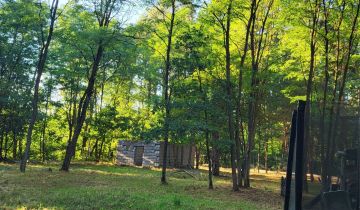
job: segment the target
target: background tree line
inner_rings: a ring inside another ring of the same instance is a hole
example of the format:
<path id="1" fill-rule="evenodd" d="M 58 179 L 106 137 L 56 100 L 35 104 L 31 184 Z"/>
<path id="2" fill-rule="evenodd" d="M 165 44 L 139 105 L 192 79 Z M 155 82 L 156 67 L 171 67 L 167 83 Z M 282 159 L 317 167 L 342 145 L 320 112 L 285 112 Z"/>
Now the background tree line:
<path id="1" fill-rule="evenodd" d="M 335 149 L 327 149 L 325 145 L 331 145 L 333 133 L 338 127 L 338 120 L 342 105 L 360 107 L 360 89 L 358 23 L 360 2 L 356 0 L 315 0 L 297 1 L 275 0 L 225 0 L 207 1 L 171 0 L 132 2 L 115 0 L 93 1 L 43 2 L 28 0 L 0 0 L 0 161 L 22 160 L 21 170 L 25 171 L 27 159 L 41 161 L 62 160 L 62 170 L 69 170 L 71 159 L 105 161 L 114 161 L 117 143 L 119 139 L 138 140 L 156 140 L 175 143 L 188 143 L 196 146 L 196 168 L 201 164 L 209 164 L 209 188 L 212 188 L 212 175 L 219 175 L 219 166 L 232 167 L 233 190 L 250 186 L 250 167 L 268 170 L 282 170 L 286 164 L 291 112 L 300 98 L 307 101 L 307 120 L 312 113 L 320 116 L 324 135 L 318 140 L 312 140 L 309 133 L 305 133 L 307 157 L 312 157 L 319 147 L 322 163 L 329 162 Z M 130 24 L 125 22 L 129 9 L 135 8 L 134 3 L 147 8 L 139 20 Z M 164 158 L 162 182 L 166 182 L 166 158 Z M 313 162 L 308 160 L 305 164 L 311 173 Z"/>

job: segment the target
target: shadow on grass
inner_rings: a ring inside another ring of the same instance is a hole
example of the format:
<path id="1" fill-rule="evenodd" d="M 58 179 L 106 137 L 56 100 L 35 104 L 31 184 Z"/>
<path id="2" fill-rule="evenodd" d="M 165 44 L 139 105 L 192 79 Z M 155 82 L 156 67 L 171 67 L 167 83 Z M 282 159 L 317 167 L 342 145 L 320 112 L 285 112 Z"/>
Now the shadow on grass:
<path id="1" fill-rule="evenodd" d="M 261 189 L 243 189 L 237 193 L 231 192 L 231 183 L 229 178 L 215 178 L 215 190 L 207 190 L 207 180 L 199 180 L 189 177 L 173 177 L 174 170 L 169 170 L 169 184 L 165 186 L 160 184 L 160 171 L 156 169 L 152 170 L 134 167 L 123 167 L 90 163 L 76 163 L 72 165 L 69 173 L 58 171 L 59 163 L 51 163 L 47 165 L 37 165 L 29 164 L 29 168 L 25 174 L 18 172 L 18 165 L 0 164 L 0 208 L 13 209 L 22 207 L 31 208 L 80 209 L 128 209 L 132 208 L 139 209 L 239 209 L 247 210 L 268 209 L 279 209 L 280 197 Z M 55 168 L 52 172 L 46 171 L 50 166 Z"/>

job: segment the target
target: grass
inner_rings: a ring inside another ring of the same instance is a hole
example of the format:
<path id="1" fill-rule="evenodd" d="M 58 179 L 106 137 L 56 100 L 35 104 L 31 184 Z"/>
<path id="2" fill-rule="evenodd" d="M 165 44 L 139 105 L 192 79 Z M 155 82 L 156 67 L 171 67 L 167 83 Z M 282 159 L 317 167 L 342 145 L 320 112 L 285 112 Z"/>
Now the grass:
<path id="1" fill-rule="evenodd" d="M 173 170 L 168 171 L 168 185 L 160 185 L 160 171 L 156 169 L 146 169 L 131 167 L 122 167 L 100 164 L 79 163 L 73 165 L 70 173 L 57 171 L 58 165 L 29 165 L 25 174 L 18 172 L 18 165 L 0 164 L 0 209 L 119 209 L 237 209 L 248 210 L 281 209 L 282 200 L 278 192 L 279 183 L 263 175 L 254 175 L 254 188 L 242 189 L 238 192 L 231 192 L 231 182 L 229 178 L 214 178 L 215 190 L 207 190 L 207 184 L 206 173 L 200 173 L 196 179 L 186 174 Z M 48 169 L 49 167 L 53 169 L 51 173 Z"/>

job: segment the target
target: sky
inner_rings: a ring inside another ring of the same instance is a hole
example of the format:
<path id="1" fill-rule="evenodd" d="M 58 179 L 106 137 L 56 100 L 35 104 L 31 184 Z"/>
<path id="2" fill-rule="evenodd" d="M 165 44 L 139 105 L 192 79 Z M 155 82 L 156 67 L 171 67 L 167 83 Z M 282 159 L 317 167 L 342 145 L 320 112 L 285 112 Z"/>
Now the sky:
<path id="1" fill-rule="evenodd" d="M 122 16 L 123 20 L 127 21 L 125 25 L 129 24 L 133 24 L 137 22 L 141 17 L 142 14 L 144 14 L 146 7 L 137 3 L 134 3 L 135 6 L 129 7 L 124 9 L 124 11 L 121 16 Z M 61 7 L 65 5 L 69 0 L 59 0 L 59 6 Z M 49 1 L 50 1 L 51 0 L 46 0 Z M 49 3 L 51 2 L 47 2 Z"/>

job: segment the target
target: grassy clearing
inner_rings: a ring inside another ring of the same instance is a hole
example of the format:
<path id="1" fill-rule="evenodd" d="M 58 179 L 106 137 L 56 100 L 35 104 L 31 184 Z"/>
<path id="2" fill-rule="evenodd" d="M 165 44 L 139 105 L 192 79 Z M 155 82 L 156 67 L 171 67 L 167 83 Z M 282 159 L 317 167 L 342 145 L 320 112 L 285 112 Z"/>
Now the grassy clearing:
<path id="1" fill-rule="evenodd" d="M 281 209 L 282 200 L 275 186 L 279 185 L 277 181 L 258 175 L 254 175 L 254 189 L 243 189 L 239 192 L 231 192 L 231 184 L 229 178 L 215 178 L 215 190 L 207 190 L 206 174 L 200 173 L 197 179 L 175 171 L 169 171 L 169 185 L 160 185 L 160 170 L 154 170 L 130 167 L 119 167 L 108 165 L 82 164 L 75 164 L 69 173 L 57 171 L 58 165 L 29 165 L 26 174 L 19 173 L 17 165 L 0 164 L 0 209 L 7 209 L 25 208 L 34 209 L 44 208 L 53 209 L 241 209 L 246 210 Z M 52 167 L 53 171 L 49 172 L 48 167 Z"/>

